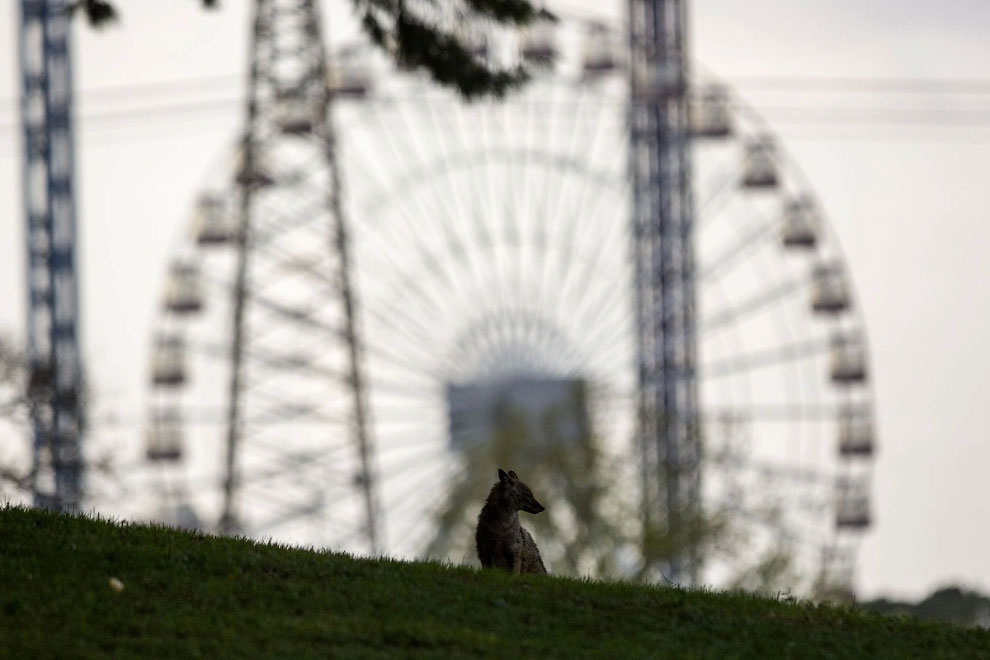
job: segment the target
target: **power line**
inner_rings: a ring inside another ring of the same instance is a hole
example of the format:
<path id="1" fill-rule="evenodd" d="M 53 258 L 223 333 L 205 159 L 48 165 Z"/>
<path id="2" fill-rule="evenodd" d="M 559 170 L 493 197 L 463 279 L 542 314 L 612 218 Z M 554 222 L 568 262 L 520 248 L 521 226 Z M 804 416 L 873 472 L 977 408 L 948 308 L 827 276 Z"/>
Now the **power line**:
<path id="1" fill-rule="evenodd" d="M 121 100 L 132 98 L 146 99 L 150 96 L 174 95 L 179 93 L 205 91 L 215 92 L 219 90 L 230 92 L 229 87 L 239 85 L 244 81 L 244 74 L 219 74 L 209 76 L 195 77 L 148 82 L 129 83 L 78 90 L 74 94 L 77 102 L 83 105 L 98 102 Z M 12 96 L 0 100 L 0 111 L 12 112 L 16 110 L 20 100 Z"/>
<path id="2" fill-rule="evenodd" d="M 979 110 L 961 110 L 941 108 L 891 108 L 779 106 L 761 106 L 754 106 L 762 114 L 800 123 L 816 123 L 879 124 L 941 127 L 990 127 L 990 108 Z"/>
<path id="3" fill-rule="evenodd" d="M 990 94 L 990 78 L 959 78 L 955 79 L 943 78 L 878 77 L 786 76 L 743 76 L 728 76 L 726 80 L 741 88 L 789 91 L 793 90 L 808 91 L 884 93 L 932 94 Z"/>
<path id="4" fill-rule="evenodd" d="M 957 79 L 929 78 L 800 76 L 776 76 L 740 75 L 721 78 L 726 82 L 741 89 L 768 91 L 801 91 L 931 94 L 990 94 L 990 78 L 961 78 Z M 82 104 L 137 98 L 146 98 L 150 95 L 172 95 L 184 92 L 213 91 L 239 85 L 245 80 L 245 73 L 229 73 L 205 76 L 147 82 L 129 83 L 78 90 L 75 97 Z M 14 111 L 19 103 L 16 97 L 0 98 L 0 111 Z"/>
<path id="5" fill-rule="evenodd" d="M 821 125 L 852 130 L 861 129 L 872 130 L 884 127 L 907 130 L 917 128 L 940 131 L 938 135 L 919 135 L 913 130 L 905 135 L 906 141 L 958 142 L 957 135 L 949 135 L 960 129 L 990 129 L 990 109 L 936 108 L 810 106 L 802 105 L 756 105 L 755 109 L 769 117 L 775 126 L 798 125 L 803 127 Z M 102 135 L 117 133 L 114 129 L 149 129 L 153 132 L 160 130 L 162 122 L 183 121 L 230 116 L 243 100 L 238 96 L 228 96 L 198 101 L 185 101 L 166 103 L 149 103 L 141 106 L 97 112 L 82 113 L 76 118 L 85 135 L 91 133 L 91 129 Z M 224 80 L 233 81 L 233 75 L 174 81 L 175 89 L 193 89 Z M 156 84 L 102 88 L 108 97 L 131 90 L 165 92 L 169 89 Z M 0 133 L 9 136 L 8 144 L 13 147 L 19 123 L 14 121 L 0 124 Z M 888 132 L 882 135 L 884 141 L 895 140 L 899 137 Z M 984 144 L 986 135 L 972 136 Z"/>
<path id="6" fill-rule="evenodd" d="M 853 107 L 843 106 L 767 105 L 758 104 L 753 107 L 761 113 L 777 115 L 794 121 L 809 122 L 844 123 L 932 125 L 943 127 L 957 126 L 990 127 L 990 108 L 913 108 L 882 106 L 878 107 L 863 106 Z M 241 101 L 239 97 L 230 96 L 200 101 L 187 101 L 171 103 L 157 103 L 123 109 L 81 114 L 76 119 L 83 125 L 118 122 L 136 119 L 164 119 L 223 113 L 235 110 Z M 16 129 L 19 124 L 13 122 L 0 125 L 0 131 Z M 401 97 L 390 96 L 389 101 L 403 100 Z"/>

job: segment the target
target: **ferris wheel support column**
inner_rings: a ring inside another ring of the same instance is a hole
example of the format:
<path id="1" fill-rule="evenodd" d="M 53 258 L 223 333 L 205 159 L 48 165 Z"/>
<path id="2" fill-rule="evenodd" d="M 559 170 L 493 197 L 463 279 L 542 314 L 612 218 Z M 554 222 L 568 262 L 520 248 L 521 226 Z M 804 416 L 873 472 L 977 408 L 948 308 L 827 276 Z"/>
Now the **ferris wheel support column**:
<path id="1" fill-rule="evenodd" d="M 245 338 L 244 308 L 247 279 L 248 242 L 251 226 L 252 196 L 253 182 L 250 177 L 243 177 L 239 189 L 239 219 L 237 235 L 237 265 L 234 288 L 231 352 L 231 373 L 228 398 L 226 446 L 222 512 L 219 522 L 220 531 L 227 534 L 238 533 L 240 525 L 236 511 L 237 471 L 236 456 L 241 433 L 240 395 L 243 378 L 243 358 Z M 253 42 L 250 55 L 251 59 L 247 113 L 247 130 L 241 146 L 241 172 L 250 172 L 254 170 L 255 148 L 258 114 L 258 85 L 259 65 L 257 44 Z M 256 42 L 262 32 L 269 3 L 265 0 L 259 0 L 256 6 L 253 34 Z"/>
<path id="2" fill-rule="evenodd" d="M 237 238 L 238 257 L 233 288 L 233 311 L 224 492 L 220 528 L 227 533 L 241 532 L 236 501 L 241 487 L 237 457 L 244 440 L 244 399 L 258 377 L 244 366 L 259 343 L 249 330 L 253 290 L 267 283 L 250 281 L 255 268 L 248 256 L 263 245 L 262 233 L 275 234 L 271 201 L 299 195 L 292 182 L 299 179 L 299 165 L 289 165 L 274 155 L 289 150 L 316 155 L 308 165 L 307 175 L 318 177 L 322 208 L 329 212 L 327 232 L 332 238 L 323 256 L 333 263 L 333 270 L 328 276 L 340 307 L 336 334 L 344 337 L 348 348 L 341 370 L 349 395 L 349 437 L 359 453 L 354 479 L 364 499 L 364 516 L 358 533 L 366 539 L 371 553 L 379 552 L 377 509 L 375 503 L 370 434 L 356 318 L 357 308 L 348 250 L 346 221 L 341 200 L 341 179 L 336 160 L 336 145 L 329 111 L 331 101 L 321 27 L 315 0 L 256 0 L 252 43 L 246 132 L 242 143 L 236 177 L 239 191 L 240 227 Z M 314 493 L 318 501 L 327 493 Z"/>
<path id="3" fill-rule="evenodd" d="M 342 303 L 344 308 L 344 333 L 348 351 L 349 375 L 353 398 L 353 419 L 355 439 L 359 455 L 361 475 L 361 486 L 365 509 L 365 532 L 372 554 L 377 554 L 381 548 L 381 541 L 379 537 L 378 508 L 374 488 L 369 411 L 366 398 L 366 384 L 363 369 L 363 357 L 357 327 L 357 307 L 355 289 L 351 274 L 350 248 L 345 215 L 342 203 L 342 180 L 337 158 L 337 143 L 330 110 L 333 100 L 329 87 L 324 84 L 325 121 L 318 123 L 316 130 L 325 145 L 325 155 L 329 170 L 331 187 L 329 203 L 334 221 L 334 245 L 339 261 L 339 272 Z M 319 80 L 327 80 L 326 54 L 320 41 Z"/>
<path id="4" fill-rule="evenodd" d="M 73 178 L 72 83 L 69 43 L 71 26 L 66 0 L 21 0 L 20 52 L 22 83 L 21 111 L 24 134 L 23 180 L 26 233 L 28 301 L 27 330 L 33 446 L 31 481 L 35 505 L 70 510 L 80 509 L 83 488 L 82 434 L 83 422 L 81 360 L 78 337 L 78 294 L 76 274 L 76 225 Z"/>
<path id="5" fill-rule="evenodd" d="M 630 0 L 628 21 L 631 65 L 630 164 L 633 198 L 633 220 L 639 387 L 639 440 L 642 464 L 644 521 L 644 572 L 660 569 L 669 580 L 678 583 L 695 583 L 700 562 L 696 536 L 700 506 L 700 460 L 701 448 L 697 398 L 694 268 L 692 237 L 693 212 L 690 187 L 685 0 Z M 650 534 L 665 534 L 663 557 L 648 548 Z"/>

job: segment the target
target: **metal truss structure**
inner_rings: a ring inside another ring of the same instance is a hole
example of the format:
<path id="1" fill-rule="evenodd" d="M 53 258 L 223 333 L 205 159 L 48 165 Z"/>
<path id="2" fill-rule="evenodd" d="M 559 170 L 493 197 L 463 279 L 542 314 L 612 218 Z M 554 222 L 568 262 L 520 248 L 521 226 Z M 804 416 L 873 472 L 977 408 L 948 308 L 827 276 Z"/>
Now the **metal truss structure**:
<path id="1" fill-rule="evenodd" d="M 185 424 L 205 417 L 215 423 L 209 447 L 217 430 L 223 438 L 223 458 L 199 453 L 195 463 L 211 474 L 192 484 L 165 467 L 166 520 L 230 534 L 266 535 L 306 523 L 331 539 L 347 538 L 364 552 L 380 551 L 369 425 L 341 182 L 330 112 L 333 100 L 317 5 L 313 0 L 257 0 L 253 21 L 245 130 L 238 142 L 233 170 L 223 188 L 204 195 L 197 206 L 192 246 L 173 263 L 152 359 L 152 396 L 147 458 L 167 466 L 184 458 Z M 194 336 L 207 321 L 224 328 L 222 340 L 208 343 Z M 194 374 L 187 372 L 187 348 L 210 363 Z M 199 399 L 191 388 L 208 381 L 216 397 Z M 210 492 L 208 505 L 193 506 L 189 494 Z M 217 291 L 223 305 L 206 304 Z"/>
<path id="2" fill-rule="evenodd" d="M 22 0 L 19 38 L 22 88 L 21 107 L 24 146 L 23 179 L 28 297 L 27 330 L 32 432 L 31 488 L 35 505 L 67 510 L 79 509 L 83 494 L 82 438 L 84 426 L 81 361 L 78 334 L 79 314 L 76 243 L 76 221 L 73 185 L 72 77 L 70 57 L 70 21 L 65 0 Z"/>
<path id="3" fill-rule="evenodd" d="M 685 4 L 684 0 L 629 0 L 630 86 L 630 177 L 632 190 L 639 389 L 639 440 L 642 464 L 644 526 L 667 534 L 674 552 L 664 558 L 646 558 L 648 562 L 660 561 L 665 577 L 675 582 L 695 582 L 700 562 L 691 536 L 700 500 L 701 447 L 696 378 L 695 281 L 689 133 Z"/>

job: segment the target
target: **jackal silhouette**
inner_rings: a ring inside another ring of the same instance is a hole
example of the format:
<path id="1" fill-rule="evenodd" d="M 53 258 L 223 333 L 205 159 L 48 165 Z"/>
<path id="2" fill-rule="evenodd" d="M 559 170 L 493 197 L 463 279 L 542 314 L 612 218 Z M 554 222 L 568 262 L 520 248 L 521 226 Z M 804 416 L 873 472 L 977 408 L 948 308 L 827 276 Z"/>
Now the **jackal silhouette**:
<path id="1" fill-rule="evenodd" d="M 517 574 L 526 573 L 547 574 L 537 546 L 531 535 L 519 522 L 519 510 L 534 514 L 544 511 L 544 507 L 536 500 L 528 486 L 519 480 L 515 472 L 498 469 L 499 480 L 492 488 L 479 516 L 476 531 L 476 546 L 479 559 L 483 567 L 494 567 L 510 570 Z"/>

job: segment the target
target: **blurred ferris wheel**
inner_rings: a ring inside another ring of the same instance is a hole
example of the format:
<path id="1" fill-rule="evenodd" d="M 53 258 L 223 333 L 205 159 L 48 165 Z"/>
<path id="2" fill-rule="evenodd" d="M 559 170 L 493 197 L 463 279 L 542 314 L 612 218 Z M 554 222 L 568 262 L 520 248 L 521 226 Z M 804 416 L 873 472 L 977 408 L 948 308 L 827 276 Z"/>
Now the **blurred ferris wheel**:
<path id="1" fill-rule="evenodd" d="M 325 67 L 320 50 L 307 54 L 299 34 L 312 29 L 309 2 L 255 20 L 258 78 L 253 87 L 254 129 L 195 205 L 189 230 L 170 267 L 152 349 L 146 453 L 156 494 L 156 516 L 180 524 L 356 551 L 469 558 L 472 521 L 498 467 L 513 468 L 551 502 L 547 516 L 533 520 L 554 564 L 571 572 L 629 572 L 635 562 L 618 538 L 636 545 L 637 469 L 631 444 L 636 418 L 635 327 L 628 143 L 628 77 L 617 32 L 599 23 L 564 21 L 553 30 L 533 30 L 506 44 L 468 35 L 480 55 L 557 61 L 522 91 L 499 103 L 466 103 L 357 49 L 346 50 Z M 851 584 L 859 533 L 870 524 L 869 490 L 874 438 L 867 338 L 840 248 L 810 187 L 758 116 L 723 84 L 693 79 L 691 103 L 698 367 L 696 375 L 702 416 L 704 512 L 727 527 L 705 552 L 703 583 L 760 587 L 747 577 L 778 568 L 790 578 L 845 588 Z M 280 59 L 279 37 L 298 45 L 294 66 Z"/>

